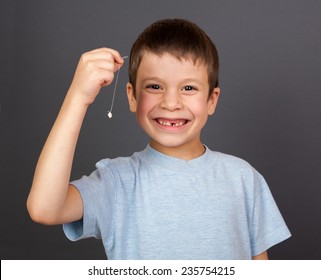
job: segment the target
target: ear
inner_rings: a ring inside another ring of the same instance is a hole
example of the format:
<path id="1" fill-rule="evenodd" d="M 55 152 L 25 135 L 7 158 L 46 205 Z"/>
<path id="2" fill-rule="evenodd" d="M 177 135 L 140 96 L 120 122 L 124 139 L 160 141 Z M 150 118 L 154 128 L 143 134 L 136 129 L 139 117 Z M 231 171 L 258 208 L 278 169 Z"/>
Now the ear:
<path id="1" fill-rule="evenodd" d="M 137 103 L 134 93 L 134 89 L 131 83 L 127 83 L 126 87 L 128 100 L 129 104 L 130 111 L 134 113 L 135 112 L 136 112 L 137 107 Z"/>
<path id="2" fill-rule="evenodd" d="M 220 93 L 220 88 L 216 87 L 211 94 L 208 100 L 207 106 L 208 108 L 208 115 L 213 115 L 215 111 L 218 101 L 218 100 Z"/>

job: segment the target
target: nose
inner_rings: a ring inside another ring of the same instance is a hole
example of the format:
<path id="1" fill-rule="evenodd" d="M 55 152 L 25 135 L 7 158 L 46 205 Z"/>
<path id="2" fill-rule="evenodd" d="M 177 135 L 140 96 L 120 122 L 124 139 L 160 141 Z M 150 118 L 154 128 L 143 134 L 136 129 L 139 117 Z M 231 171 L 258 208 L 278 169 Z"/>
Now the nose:
<path id="1" fill-rule="evenodd" d="M 163 94 L 163 98 L 161 104 L 162 109 L 164 109 L 170 111 L 174 111 L 182 109 L 183 106 L 181 98 L 180 93 L 174 90 L 168 90 Z"/>

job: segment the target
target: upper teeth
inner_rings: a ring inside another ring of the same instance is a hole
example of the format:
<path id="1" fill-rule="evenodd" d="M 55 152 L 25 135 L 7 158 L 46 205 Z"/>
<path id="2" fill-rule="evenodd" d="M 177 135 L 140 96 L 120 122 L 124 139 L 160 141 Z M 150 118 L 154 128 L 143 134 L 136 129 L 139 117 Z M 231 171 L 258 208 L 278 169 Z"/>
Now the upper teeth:
<path id="1" fill-rule="evenodd" d="M 172 122 L 170 121 L 158 120 L 158 121 L 161 125 L 168 126 L 181 126 L 185 124 L 185 121 L 184 120 Z"/>

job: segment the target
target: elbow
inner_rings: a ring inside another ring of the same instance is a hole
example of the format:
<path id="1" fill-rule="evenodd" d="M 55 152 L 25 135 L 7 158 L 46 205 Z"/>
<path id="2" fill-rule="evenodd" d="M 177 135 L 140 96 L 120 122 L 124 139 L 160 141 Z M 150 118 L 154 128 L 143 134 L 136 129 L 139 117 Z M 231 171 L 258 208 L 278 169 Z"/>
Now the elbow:
<path id="1" fill-rule="evenodd" d="M 31 199 L 29 198 L 28 198 L 26 206 L 31 220 L 37 223 L 45 225 L 55 225 L 57 224 L 56 219 L 49 214 L 47 210 L 42 207 L 35 205 L 35 203 L 32 203 Z"/>

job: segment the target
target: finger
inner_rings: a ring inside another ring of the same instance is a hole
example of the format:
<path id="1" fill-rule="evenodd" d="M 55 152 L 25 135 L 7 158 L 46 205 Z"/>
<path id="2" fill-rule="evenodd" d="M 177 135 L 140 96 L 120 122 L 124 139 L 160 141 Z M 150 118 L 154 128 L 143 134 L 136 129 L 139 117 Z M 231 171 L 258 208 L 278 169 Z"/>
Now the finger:
<path id="1" fill-rule="evenodd" d="M 99 68 L 103 69 L 108 71 L 115 72 L 114 70 L 116 66 L 115 62 L 113 61 L 111 61 L 99 59 L 97 60 L 93 60 L 88 63 L 89 64 L 90 64 L 92 69 Z"/>
<path id="2" fill-rule="evenodd" d="M 114 61 L 110 61 L 101 59 L 97 60 L 93 60 L 89 62 L 88 61 L 88 66 L 92 69 L 99 68 L 112 72 L 116 72 L 121 68 L 122 64 L 115 63 Z"/>
<path id="3" fill-rule="evenodd" d="M 108 71 L 104 69 L 101 68 L 97 70 L 97 75 L 96 77 L 99 84 L 102 87 L 110 85 L 113 81 L 114 77 L 114 73 L 110 71 Z"/>
<path id="4" fill-rule="evenodd" d="M 118 51 L 110 48 L 97 48 L 99 49 L 95 49 L 87 53 L 90 54 L 96 55 L 99 57 L 109 59 L 113 59 L 116 63 L 121 64 L 125 63 L 122 57 Z M 110 56 L 111 55 L 113 56 Z"/>
<path id="5" fill-rule="evenodd" d="M 113 54 L 104 52 L 97 52 L 92 54 L 87 53 L 83 55 L 81 60 L 82 64 L 86 65 L 90 65 L 96 67 L 101 67 L 107 69 L 114 72 L 118 71 L 121 67 L 124 62 L 123 58 L 121 62 L 117 62 L 114 57 Z"/>

